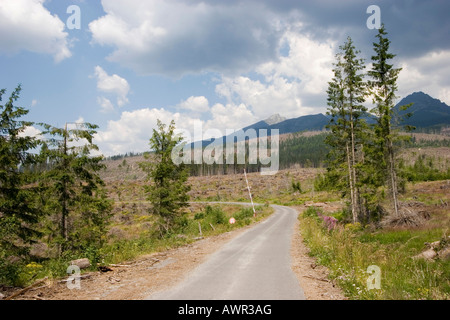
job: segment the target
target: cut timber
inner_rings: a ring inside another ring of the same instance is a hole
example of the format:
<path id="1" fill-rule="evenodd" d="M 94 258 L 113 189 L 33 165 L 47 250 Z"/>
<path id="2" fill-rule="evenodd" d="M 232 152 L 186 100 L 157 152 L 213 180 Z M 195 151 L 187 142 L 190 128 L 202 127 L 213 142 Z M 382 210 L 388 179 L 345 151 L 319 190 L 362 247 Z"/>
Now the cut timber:
<path id="1" fill-rule="evenodd" d="M 325 282 L 330 282 L 330 280 L 323 278 L 319 278 L 307 275 L 304 275 L 303 277 L 312 279 Z"/>
<path id="2" fill-rule="evenodd" d="M 70 262 L 71 265 L 75 265 L 77 266 L 81 269 L 85 269 L 91 266 L 89 259 L 85 258 L 82 259 L 74 260 Z"/>
<path id="3" fill-rule="evenodd" d="M 418 259 L 422 258 L 426 260 L 433 260 L 437 255 L 436 251 L 433 249 L 429 249 L 425 251 L 418 255 L 414 256 L 414 258 Z"/>
<path id="4" fill-rule="evenodd" d="M 93 274 L 83 274 L 85 275 L 76 276 L 81 280 L 91 278 Z M 59 280 L 58 283 L 61 283 L 73 281 L 73 279 L 69 278 L 67 279 Z"/>
<path id="5" fill-rule="evenodd" d="M 29 286 L 23 289 L 22 289 L 8 297 L 4 300 L 11 300 L 23 294 L 33 288 L 45 282 L 48 278 L 49 277 L 45 277 L 45 278 L 40 280 Z"/>

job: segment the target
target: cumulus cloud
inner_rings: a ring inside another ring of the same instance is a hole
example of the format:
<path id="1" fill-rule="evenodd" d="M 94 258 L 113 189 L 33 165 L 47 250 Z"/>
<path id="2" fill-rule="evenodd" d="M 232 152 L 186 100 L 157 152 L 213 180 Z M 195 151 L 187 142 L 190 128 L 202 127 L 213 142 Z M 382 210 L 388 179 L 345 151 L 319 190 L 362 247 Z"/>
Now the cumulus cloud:
<path id="1" fill-rule="evenodd" d="M 307 36 L 299 32 L 288 31 L 282 38 L 279 47 L 289 51 L 286 55 L 280 56 L 278 60 L 261 64 L 255 68 L 256 72 L 260 79 L 253 79 L 247 76 L 229 77 L 223 77 L 221 82 L 216 87 L 216 93 L 234 104 L 243 103 L 249 107 L 253 113 L 263 119 L 277 113 L 290 117 L 296 117 L 312 113 L 319 108 L 326 105 L 326 98 L 324 94 L 332 75 L 331 69 L 334 58 L 334 45 L 332 41 L 327 44 L 318 41 L 314 41 Z"/>
<path id="2" fill-rule="evenodd" d="M 216 92 L 227 99 L 230 103 L 237 104 L 241 103 L 250 107 L 253 113 L 262 118 L 267 117 L 275 113 L 278 113 L 289 116 L 297 115 L 301 110 L 300 85 L 298 80 L 289 81 L 283 78 L 278 78 L 274 79 L 268 83 L 264 83 L 258 80 L 254 80 L 248 77 L 241 76 L 234 78 L 224 78 L 221 84 L 217 85 Z"/>
<path id="3" fill-rule="evenodd" d="M 40 138 L 42 133 L 42 131 L 33 126 L 28 126 L 21 132 L 20 132 L 19 136 L 22 137 L 31 137 Z"/>
<path id="4" fill-rule="evenodd" d="M 151 0 L 147 1 L 133 0 L 103 0 L 102 4 L 106 15 L 90 23 L 89 28 L 92 34 L 93 43 L 112 47 L 114 50 L 108 59 L 134 69 L 138 74 L 161 74 L 178 77 L 186 73 L 197 73 L 205 71 L 229 72 L 247 70 L 256 65 L 276 57 L 275 49 L 279 39 L 280 32 L 277 22 L 279 18 L 258 1 L 225 2 L 184 1 L 180 0 L 170 1 Z"/>
<path id="5" fill-rule="evenodd" d="M 95 75 L 97 79 L 97 89 L 102 92 L 113 95 L 116 99 L 118 107 L 121 107 L 128 103 L 129 101 L 127 96 L 130 90 L 129 84 L 127 80 L 121 77 L 116 74 L 111 75 L 111 76 L 107 74 L 104 69 L 99 66 L 95 66 Z M 114 109 L 112 102 L 108 99 L 104 97 L 99 97 L 98 102 L 100 104 L 102 112 L 110 111 Z"/>
<path id="6" fill-rule="evenodd" d="M 110 100 L 104 97 L 98 97 L 97 99 L 97 103 L 101 106 L 101 110 L 99 110 L 103 113 L 109 113 L 115 111 L 114 106 Z"/>
<path id="7" fill-rule="evenodd" d="M 230 104 L 223 105 L 219 103 L 214 105 L 211 109 L 212 119 L 206 121 L 205 128 L 206 130 L 213 129 L 219 130 L 225 134 L 227 129 L 237 130 L 254 123 L 258 121 L 258 117 L 244 104 L 242 103 L 238 105 Z"/>
<path id="8" fill-rule="evenodd" d="M 184 110 L 191 111 L 198 113 L 205 112 L 209 111 L 209 103 L 207 98 L 203 96 L 191 96 L 186 100 L 182 102 L 178 105 L 178 107 Z"/>
<path id="9" fill-rule="evenodd" d="M 153 129 L 157 129 L 157 119 L 168 125 L 174 119 L 177 129 L 192 132 L 194 127 L 199 120 L 190 117 L 179 113 L 174 113 L 163 108 L 157 109 L 143 108 L 129 112 L 128 111 L 122 112 L 120 119 L 109 121 L 106 130 L 98 131 L 95 137 L 95 142 L 100 148 L 104 155 L 108 156 L 116 154 L 123 154 L 131 151 L 138 152 L 142 152 L 150 150 L 149 141 L 153 133 Z"/>
<path id="10" fill-rule="evenodd" d="M 404 96 L 416 91 L 422 91 L 450 105 L 450 79 L 447 74 L 450 74 L 450 50 L 443 50 L 439 51 L 432 51 L 420 57 L 400 60 L 399 66 L 403 68 L 398 79 L 399 95 Z"/>
<path id="11" fill-rule="evenodd" d="M 302 88 L 305 93 L 314 94 L 319 94 L 326 91 L 327 85 L 332 76 L 332 63 L 334 60 L 334 49 L 337 47 L 335 41 L 328 39 L 324 41 L 313 40 L 304 33 L 287 31 L 281 40 L 281 46 L 289 48 L 289 55 L 280 57 L 279 61 L 271 61 L 260 66 L 257 71 L 265 76 L 269 80 L 273 80 L 282 77 L 290 79 L 299 79 L 302 83 Z"/>
<path id="12" fill-rule="evenodd" d="M 38 53 L 43 53 L 52 55 L 55 61 L 59 62 L 71 56 L 68 39 L 68 33 L 64 32 L 65 24 L 55 15 L 53 15 L 43 6 L 44 0 L 8 0 L 0 2 L 0 52 L 11 54 L 16 53 L 22 50 L 26 50 Z"/>
<path id="13" fill-rule="evenodd" d="M 102 5 L 106 14 L 90 23 L 89 28 L 92 34 L 92 42 L 113 48 L 108 59 L 133 69 L 140 74 L 161 74 L 178 77 L 186 73 L 196 73 L 204 71 L 213 71 L 239 74 L 246 71 L 252 71 L 255 66 L 277 59 L 276 48 L 286 30 L 299 25 L 310 34 L 312 40 L 344 39 L 350 34 L 363 52 L 369 52 L 375 32 L 366 28 L 366 21 L 369 17 L 366 11 L 368 7 L 373 4 L 372 0 L 352 0 L 341 2 L 326 0 L 302 2 L 294 1 L 248 0 L 219 1 L 179 0 L 166 1 L 156 0 L 143 1 L 135 0 L 103 0 Z M 420 56 L 431 50 L 450 49 L 448 38 L 450 23 L 446 15 L 450 8 L 450 4 L 440 0 L 426 1 L 413 0 L 409 1 L 396 1 L 380 0 L 376 3 L 381 9 L 381 16 L 393 41 L 396 52 L 409 56 Z"/>
<path id="14" fill-rule="evenodd" d="M 380 6 L 382 22 L 386 25 L 389 37 L 392 41 L 394 52 L 409 57 L 419 57 L 430 51 L 445 50 L 450 48 L 448 37 L 450 33 L 450 21 L 447 16 L 450 9 L 450 1 L 434 0 L 425 1 L 421 0 L 395 1 L 387 0 L 349 0 L 343 1 L 327 0 L 305 1 L 287 1 L 267 1 L 272 10 L 283 11 L 290 11 L 298 9 L 299 20 L 303 22 L 306 29 L 316 39 L 322 39 L 330 37 L 339 38 L 345 41 L 346 36 L 350 35 L 363 53 L 371 50 L 376 30 L 369 30 L 366 26 L 367 19 L 371 16 L 366 11 L 370 5 Z M 366 57 L 370 59 L 370 52 Z"/>
<path id="15" fill-rule="evenodd" d="M 174 119 L 177 133 L 181 134 L 186 142 L 192 142 L 210 138 L 212 136 L 218 136 L 225 135 L 227 129 L 238 130 L 257 121 L 257 117 L 243 104 L 237 105 L 229 104 L 225 105 L 221 104 L 216 104 L 210 108 L 210 119 L 205 121 L 185 113 L 173 112 L 163 108 L 144 108 L 132 111 L 126 111 L 122 112 L 120 119 L 109 121 L 105 130 L 99 130 L 95 137 L 95 141 L 104 155 L 109 156 L 117 154 L 123 154 L 130 151 L 139 152 L 149 151 L 149 140 L 157 126 L 157 119 L 168 125 Z"/>

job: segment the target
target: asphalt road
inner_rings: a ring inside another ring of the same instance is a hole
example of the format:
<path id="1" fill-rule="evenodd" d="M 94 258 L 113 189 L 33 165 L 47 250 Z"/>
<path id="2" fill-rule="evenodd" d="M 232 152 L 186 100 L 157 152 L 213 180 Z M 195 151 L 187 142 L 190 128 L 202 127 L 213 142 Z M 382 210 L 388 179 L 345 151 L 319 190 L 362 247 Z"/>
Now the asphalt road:
<path id="1" fill-rule="evenodd" d="M 275 211 L 269 218 L 249 229 L 227 243 L 219 250 L 213 254 L 202 264 L 195 269 L 180 283 L 166 291 L 153 294 L 147 299 L 158 300 L 301 300 L 306 298 L 294 273 L 291 269 L 291 259 L 290 254 L 291 240 L 296 220 L 298 214 L 294 209 L 281 206 L 273 205 Z"/>

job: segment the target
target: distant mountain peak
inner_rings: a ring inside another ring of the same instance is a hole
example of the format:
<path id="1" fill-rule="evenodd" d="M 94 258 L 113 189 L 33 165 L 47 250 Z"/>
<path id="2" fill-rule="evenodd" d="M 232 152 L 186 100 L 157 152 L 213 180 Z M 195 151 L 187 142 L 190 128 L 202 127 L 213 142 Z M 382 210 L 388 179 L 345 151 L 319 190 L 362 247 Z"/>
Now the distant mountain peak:
<path id="1" fill-rule="evenodd" d="M 278 114 L 276 114 L 272 115 L 272 116 L 265 120 L 263 121 L 265 122 L 269 125 L 272 125 L 283 122 L 284 121 L 288 119 L 282 116 Z"/>
<path id="2" fill-rule="evenodd" d="M 445 103 L 423 92 L 419 91 L 411 94 L 402 99 L 396 106 L 397 112 L 401 115 L 408 113 L 412 113 L 412 116 L 402 122 L 403 125 L 408 124 L 419 128 L 436 127 L 436 128 L 450 125 L 450 107 Z M 406 105 L 412 103 L 414 104 L 406 111 L 400 111 L 400 106 Z"/>

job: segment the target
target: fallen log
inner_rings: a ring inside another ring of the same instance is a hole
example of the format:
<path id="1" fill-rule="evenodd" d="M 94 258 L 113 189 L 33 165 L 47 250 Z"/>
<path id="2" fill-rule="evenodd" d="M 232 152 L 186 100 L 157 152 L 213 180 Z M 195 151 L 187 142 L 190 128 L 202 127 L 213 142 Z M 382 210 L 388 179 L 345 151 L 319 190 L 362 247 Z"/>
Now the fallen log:
<path id="1" fill-rule="evenodd" d="M 319 278 L 311 276 L 306 275 L 302 276 L 308 278 L 321 281 L 326 282 L 330 282 L 330 280 L 323 278 Z"/>
<path id="2" fill-rule="evenodd" d="M 4 299 L 7 300 L 11 300 L 25 293 L 31 289 L 43 283 L 48 280 L 48 277 L 46 277 L 25 288 L 18 291 L 19 292 L 14 293 L 6 298 Z"/>
<path id="3" fill-rule="evenodd" d="M 131 267 L 131 265 L 116 264 L 109 264 L 110 267 Z"/>
<path id="4" fill-rule="evenodd" d="M 79 267 L 81 269 L 85 269 L 90 267 L 91 265 L 89 259 L 85 258 L 82 259 L 74 260 L 70 262 L 71 265 L 75 265 Z"/>
<path id="5" fill-rule="evenodd" d="M 80 279 L 80 280 L 87 279 L 92 277 L 92 274 L 83 274 L 85 275 L 80 275 L 76 277 Z M 61 283 L 73 281 L 73 278 L 69 277 L 69 278 L 57 281 L 59 282 L 57 283 Z"/>

